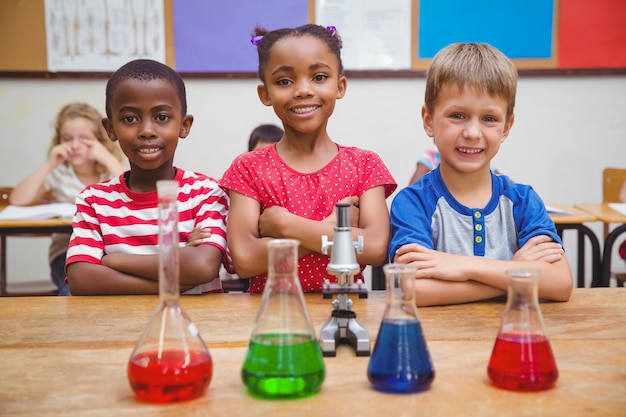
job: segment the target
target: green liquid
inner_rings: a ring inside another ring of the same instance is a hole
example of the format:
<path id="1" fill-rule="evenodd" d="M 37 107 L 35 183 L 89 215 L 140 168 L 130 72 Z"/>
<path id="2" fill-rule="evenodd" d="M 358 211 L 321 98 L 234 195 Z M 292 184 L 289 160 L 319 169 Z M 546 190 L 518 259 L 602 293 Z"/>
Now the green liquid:
<path id="1" fill-rule="evenodd" d="M 325 369 L 321 349 L 317 341 L 313 339 L 311 335 L 293 334 L 265 334 L 253 336 L 251 340 L 241 373 L 243 381 L 252 394 L 268 398 L 290 398 L 307 396 L 318 392 L 325 377 Z"/>

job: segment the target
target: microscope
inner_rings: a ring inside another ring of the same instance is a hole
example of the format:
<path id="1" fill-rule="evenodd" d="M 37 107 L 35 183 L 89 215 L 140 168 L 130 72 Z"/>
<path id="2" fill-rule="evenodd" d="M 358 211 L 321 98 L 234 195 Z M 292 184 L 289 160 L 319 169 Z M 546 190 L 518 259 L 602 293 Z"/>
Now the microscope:
<path id="1" fill-rule="evenodd" d="M 327 254 L 328 248 L 332 247 L 331 258 L 327 268 L 328 273 L 337 276 L 337 283 L 332 283 L 327 279 L 323 286 L 323 298 L 331 298 L 336 295 L 332 302 L 333 310 L 331 315 L 324 324 L 320 332 L 320 343 L 323 355 L 332 357 L 336 356 L 336 346 L 341 343 L 350 344 L 354 349 L 357 356 L 370 356 L 370 339 L 368 331 L 356 320 L 356 314 L 352 309 L 352 300 L 348 298 L 348 294 L 358 294 L 359 298 L 367 298 L 368 291 L 363 281 L 354 282 L 354 275 L 360 271 L 360 266 L 356 261 L 355 248 L 357 253 L 363 253 L 363 237 L 359 236 L 354 242 L 350 225 L 350 204 L 340 203 L 335 206 L 337 219 L 332 242 L 328 242 L 328 236 L 322 236 L 322 253 Z"/>

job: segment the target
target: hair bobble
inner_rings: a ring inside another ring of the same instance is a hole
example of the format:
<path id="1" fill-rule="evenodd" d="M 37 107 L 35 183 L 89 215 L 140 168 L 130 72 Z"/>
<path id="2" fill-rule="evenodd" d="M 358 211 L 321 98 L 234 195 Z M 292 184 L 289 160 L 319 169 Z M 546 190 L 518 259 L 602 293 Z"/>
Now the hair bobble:
<path id="1" fill-rule="evenodd" d="M 334 26 L 327 26 L 326 29 L 330 34 L 330 35 L 334 37 L 336 35 L 337 31 L 336 27 Z"/>
<path id="2" fill-rule="evenodd" d="M 260 34 L 259 36 L 252 37 L 250 41 L 252 45 L 258 46 L 261 41 L 263 38 L 262 34 L 261 36 Z"/>

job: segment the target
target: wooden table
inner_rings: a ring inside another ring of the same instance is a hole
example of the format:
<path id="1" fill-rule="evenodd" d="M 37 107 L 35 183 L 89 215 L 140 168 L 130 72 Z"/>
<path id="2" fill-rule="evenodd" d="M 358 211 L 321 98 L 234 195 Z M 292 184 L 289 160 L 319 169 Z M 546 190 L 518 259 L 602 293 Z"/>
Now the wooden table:
<path id="1" fill-rule="evenodd" d="M 260 302 L 260 295 L 230 293 L 182 297 L 182 305 L 197 326 L 214 359 L 214 377 L 206 395 L 191 402 L 166 405 L 155 405 L 136 401 L 127 381 L 126 364 L 141 332 L 159 302 L 157 296 L 48 297 L 0 298 L 0 415 L 5 416 L 289 416 L 415 416 L 419 415 L 450 416 L 625 416 L 626 410 L 626 288 L 576 288 L 569 303 L 541 303 L 546 330 L 561 374 L 555 389 L 537 393 L 520 393 L 501 390 L 491 386 L 485 373 L 504 308 L 502 300 L 452 306 L 419 308 L 420 318 L 436 372 L 431 390 L 413 395 L 384 394 L 372 390 L 366 376 L 368 357 L 356 357 L 351 347 L 340 345 L 336 357 L 325 359 L 327 376 L 320 392 L 312 397 L 289 401 L 273 401 L 254 398 L 248 395 L 239 376 L 251 330 Z M 370 292 L 368 299 L 353 298 L 357 318 L 369 331 L 373 345 L 384 309 L 385 291 Z M 306 294 L 306 300 L 314 327 L 318 331 L 331 312 L 330 301 L 319 294 Z"/>
<path id="2" fill-rule="evenodd" d="M 591 287 L 601 286 L 602 261 L 599 242 L 595 233 L 583 223 L 593 222 L 597 220 L 596 216 L 574 207 L 560 204 L 548 204 L 550 206 L 569 213 L 568 215 L 549 214 L 555 225 L 558 233 L 563 240 L 563 232 L 568 229 L 577 231 L 577 286 L 580 288 L 585 287 L 585 236 L 591 244 L 592 274 Z"/>
<path id="3" fill-rule="evenodd" d="M 585 203 L 583 204 L 576 204 L 575 208 L 582 210 L 594 216 L 600 221 L 608 225 L 612 223 L 617 223 L 621 224 L 608 233 L 605 237 L 602 260 L 602 266 L 600 286 L 609 286 L 611 275 L 611 262 L 613 247 L 618 237 L 622 234 L 626 232 L 626 216 L 610 208 L 608 203 Z"/>
<path id="4" fill-rule="evenodd" d="M 31 220 L 27 219 L 17 220 L 0 220 L 0 296 L 10 295 L 7 291 L 7 257 L 6 253 L 7 241 L 7 237 L 13 235 L 33 235 L 33 236 L 52 233 L 72 233 L 72 218 L 53 218 L 51 219 L 43 219 Z"/>

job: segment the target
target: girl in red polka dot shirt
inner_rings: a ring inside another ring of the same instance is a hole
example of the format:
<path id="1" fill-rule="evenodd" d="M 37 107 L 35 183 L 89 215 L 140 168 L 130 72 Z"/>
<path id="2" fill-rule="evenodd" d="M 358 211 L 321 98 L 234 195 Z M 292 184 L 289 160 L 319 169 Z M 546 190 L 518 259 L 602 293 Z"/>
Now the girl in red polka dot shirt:
<path id="1" fill-rule="evenodd" d="M 257 26 L 252 43 L 258 46 L 259 66 L 258 74 L 262 84 L 258 86 L 258 96 L 264 105 L 271 106 L 283 123 L 284 134 L 278 143 L 238 156 L 224 174 L 220 184 L 230 197 L 230 207 L 227 230 L 229 247 L 237 274 L 241 277 L 251 277 L 249 292 L 262 292 L 266 281 L 267 263 L 267 241 L 274 238 L 290 238 L 299 240 L 299 276 L 304 292 L 321 292 L 324 279 L 336 282 L 336 277 L 325 272 L 330 258 L 321 253 L 321 235 L 327 235 L 331 241 L 335 224 L 335 205 L 341 201 L 352 204 L 350 219 L 354 236 L 362 235 L 364 240 L 363 254 L 356 254 L 359 264 L 381 265 L 386 262 L 389 237 L 389 217 L 386 199 L 398 186 L 378 155 L 370 151 L 338 145 L 327 134 L 327 123 L 334 110 L 336 100 L 345 96 L 347 84 L 340 56 L 341 41 L 335 28 L 309 24 L 303 26 L 269 31 Z"/>

